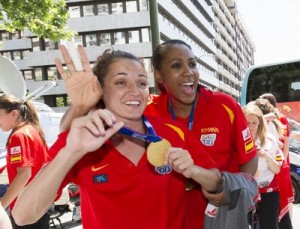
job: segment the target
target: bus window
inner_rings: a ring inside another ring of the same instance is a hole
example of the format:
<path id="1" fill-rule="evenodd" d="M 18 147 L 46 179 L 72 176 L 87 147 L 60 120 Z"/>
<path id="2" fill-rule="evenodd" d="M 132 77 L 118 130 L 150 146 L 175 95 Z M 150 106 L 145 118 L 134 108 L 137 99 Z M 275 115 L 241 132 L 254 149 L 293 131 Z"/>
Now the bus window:
<path id="1" fill-rule="evenodd" d="M 265 93 L 272 93 L 276 97 L 278 104 L 280 110 L 289 118 L 291 118 L 299 122 L 300 120 L 300 61 L 290 61 L 288 62 L 250 67 L 246 72 L 244 77 L 241 96 L 241 105 L 243 106 L 249 102 L 255 100 L 261 95 Z"/>

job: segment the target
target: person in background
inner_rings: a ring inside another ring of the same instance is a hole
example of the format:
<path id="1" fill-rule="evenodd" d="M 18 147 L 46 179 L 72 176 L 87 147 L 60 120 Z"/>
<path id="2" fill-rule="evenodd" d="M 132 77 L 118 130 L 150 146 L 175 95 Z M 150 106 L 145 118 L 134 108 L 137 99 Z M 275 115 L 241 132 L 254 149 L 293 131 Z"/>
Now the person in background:
<path id="1" fill-rule="evenodd" d="M 12 226 L 8 215 L 0 203 L 0 229 L 12 229 Z"/>
<path id="2" fill-rule="evenodd" d="M 160 90 L 160 95 L 156 96 L 152 95 L 147 107 L 144 113 L 151 116 L 164 117 L 170 118 L 182 123 L 189 128 L 199 141 L 202 149 L 210 154 L 220 171 L 237 172 L 239 171 L 254 175 L 257 167 L 257 159 L 255 146 L 251 136 L 245 135 L 248 131 L 247 123 L 239 105 L 231 97 L 219 92 L 213 92 L 199 85 L 199 72 L 197 68 L 196 59 L 189 45 L 180 40 L 170 40 L 158 46 L 154 52 L 153 56 L 154 76 Z M 80 72 L 65 81 L 68 94 L 71 99 L 72 104 L 64 116 L 61 123 L 60 127 L 62 131 L 68 129 L 72 120 L 76 117 L 86 114 L 93 108 L 102 94 L 101 87 L 96 81 L 93 72 L 85 73 Z M 203 224 L 204 206 L 208 204 L 203 199 L 201 187 L 188 184 L 189 188 L 194 187 L 187 192 L 188 208 L 188 221 L 192 224 L 194 229 L 202 228 Z M 204 191 L 206 197 L 210 199 L 213 204 L 217 205 L 226 204 L 226 199 L 222 193 L 216 194 L 209 193 Z M 79 46 L 79 52 L 82 58 L 82 63 L 89 62 L 84 57 L 84 50 Z M 98 76 L 102 73 L 94 68 L 94 74 Z"/>
<path id="3" fill-rule="evenodd" d="M 145 228 L 182 229 L 186 219 L 185 192 L 186 188 L 185 183 L 186 179 L 192 179 L 208 192 L 216 192 L 221 188 L 220 175 L 209 155 L 200 149 L 198 141 L 193 137 L 185 127 L 171 120 L 143 115 L 149 96 L 147 73 L 139 59 L 133 55 L 127 52 L 107 50 L 98 60 L 94 67 L 94 72 L 98 72 L 97 76 L 103 90 L 102 98 L 99 102 L 99 108 L 84 116 L 72 120 L 70 131 L 61 133 L 57 141 L 49 151 L 53 160 L 49 162 L 19 197 L 13 215 L 18 223 L 22 224 L 34 221 L 42 215 L 52 202 L 59 190 L 67 183 L 73 182 L 79 185 L 80 190 L 82 221 L 83 228 L 91 229 L 108 228 Z M 58 70 L 64 79 L 83 72 L 76 72 L 64 46 L 61 48 L 70 76 L 63 68 L 60 61 L 56 62 Z M 152 146 L 155 150 L 151 153 L 158 154 L 160 150 L 165 154 L 163 165 L 152 166 L 147 160 L 146 153 L 148 157 Z M 93 72 L 84 54 L 83 61 L 86 72 Z M 160 144 L 167 140 L 171 142 L 171 146 L 162 149 Z M 43 187 L 49 187 L 47 192 L 43 192 Z"/>
<path id="4" fill-rule="evenodd" d="M 269 133 L 266 124 L 263 114 L 259 107 L 253 103 L 250 103 L 243 107 L 243 111 L 246 117 L 253 139 L 255 139 L 255 143 L 258 153 L 259 157 L 258 168 L 255 178 L 258 184 L 261 197 L 257 210 L 260 229 L 278 229 L 279 200 L 279 186 L 275 174 L 279 173 L 283 158 L 283 154 L 278 146 L 277 141 L 273 135 Z"/>
<path id="5" fill-rule="evenodd" d="M 274 112 L 273 113 L 275 116 L 274 120 L 278 120 L 281 124 L 282 128 L 282 135 L 279 131 L 279 140 L 283 146 L 281 148 L 284 154 L 284 160 L 281 169 L 280 173 L 276 176 L 279 184 L 280 190 L 280 202 L 279 225 L 279 229 L 291 229 L 293 228 L 291 220 L 292 208 L 292 204 L 294 201 L 294 196 L 291 177 L 290 174 L 290 163 L 289 152 L 290 136 L 290 132 L 289 123 L 286 117 L 278 110 L 277 105 L 277 101 L 274 95 L 270 93 L 266 93 L 262 95 L 259 98 L 268 100 L 274 108 Z"/>
<path id="6" fill-rule="evenodd" d="M 254 104 L 258 106 L 262 112 L 266 121 L 268 129 L 269 132 L 274 136 L 277 141 L 278 146 L 282 149 L 283 148 L 283 144 L 282 140 L 284 136 L 283 135 L 284 131 L 284 127 L 281 122 L 277 119 L 277 117 L 275 113 L 275 109 L 271 103 L 266 99 L 259 98 L 254 101 Z"/>
<path id="7" fill-rule="evenodd" d="M 1 204 L 5 210 L 9 206 L 11 212 L 15 205 L 16 199 L 28 184 L 39 171 L 43 165 L 48 159 L 48 149 L 45 140 L 43 131 L 39 123 L 38 115 L 33 105 L 30 101 L 24 101 L 11 95 L 2 94 L 0 97 L 0 126 L 1 130 L 6 132 L 11 131 L 6 144 L 7 150 L 6 162 L 7 164 L 7 170 L 9 181 L 9 185 L 7 190 L 1 200 Z M 40 229 L 49 228 L 49 214 L 46 213 L 35 223 L 31 225 L 27 225 L 23 227 L 16 226 L 14 219 L 11 217 L 13 228 L 21 228 Z M 46 193 L 47 188 L 43 189 Z"/>

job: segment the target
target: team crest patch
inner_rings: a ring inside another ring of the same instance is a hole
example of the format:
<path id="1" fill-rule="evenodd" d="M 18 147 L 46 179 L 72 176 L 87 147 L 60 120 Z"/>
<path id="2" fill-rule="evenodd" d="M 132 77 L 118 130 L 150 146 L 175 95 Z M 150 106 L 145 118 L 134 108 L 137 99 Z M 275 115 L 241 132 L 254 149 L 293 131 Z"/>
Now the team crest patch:
<path id="1" fill-rule="evenodd" d="M 172 168 L 168 165 L 163 165 L 165 166 L 161 166 L 155 167 L 155 171 L 158 173 L 162 175 L 164 175 L 168 174 L 172 172 Z"/>
<path id="2" fill-rule="evenodd" d="M 21 147 L 19 146 L 15 146 L 17 147 L 12 147 L 10 151 L 10 153 L 11 155 L 16 154 L 20 154 L 21 152 Z"/>
<path id="3" fill-rule="evenodd" d="M 216 138 L 216 134 L 205 134 L 201 135 L 200 141 L 201 141 L 203 145 L 208 146 L 213 146 L 215 142 Z"/>

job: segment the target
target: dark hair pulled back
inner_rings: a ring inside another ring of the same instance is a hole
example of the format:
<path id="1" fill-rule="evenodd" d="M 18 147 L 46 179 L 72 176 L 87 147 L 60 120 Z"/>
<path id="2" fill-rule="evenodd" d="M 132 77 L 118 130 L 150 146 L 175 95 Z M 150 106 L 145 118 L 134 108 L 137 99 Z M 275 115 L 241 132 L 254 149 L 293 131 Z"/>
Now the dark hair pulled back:
<path id="1" fill-rule="evenodd" d="M 192 50 L 190 45 L 181 40 L 173 39 L 165 42 L 164 42 L 156 47 L 153 53 L 152 60 L 152 62 L 154 70 L 161 70 L 161 63 L 164 58 L 166 49 L 171 46 L 174 45 L 182 45 L 186 46 L 189 50 Z M 165 88 L 161 83 L 155 82 L 157 87 L 162 95 L 167 93 Z"/>
<path id="2" fill-rule="evenodd" d="M 164 42 L 158 45 L 155 49 L 153 53 L 152 60 L 152 62 L 154 69 L 159 70 L 161 70 L 161 64 L 160 64 L 164 57 L 165 51 L 167 47 L 178 44 L 180 45 L 184 45 L 189 48 L 188 49 L 192 50 L 190 45 L 181 40 L 173 39 Z"/>

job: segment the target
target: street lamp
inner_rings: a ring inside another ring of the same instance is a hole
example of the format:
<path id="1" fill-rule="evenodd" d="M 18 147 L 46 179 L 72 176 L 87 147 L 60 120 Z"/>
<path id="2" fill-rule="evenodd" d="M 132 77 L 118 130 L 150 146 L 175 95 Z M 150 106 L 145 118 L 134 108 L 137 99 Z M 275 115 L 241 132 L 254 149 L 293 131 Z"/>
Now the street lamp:
<path id="1" fill-rule="evenodd" d="M 203 57 L 208 56 L 212 56 L 213 57 L 216 55 L 213 53 L 206 53 L 204 54 L 203 54 L 196 58 L 200 59 L 199 60 Z"/>
<path id="2" fill-rule="evenodd" d="M 198 61 L 199 66 L 198 69 L 201 65 L 200 62 L 203 57 L 209 56 L 213 57 L 216 55 L 213 53 L 206 53 L 204 54 L 203 54 L 197 57 L 197 59 L 199 62 Z"/>
<path id="3" fill-rule="evenodd" d="M 201 60 L 203 61 L 202 62 L 204 62 L 202 59 L 204 58 L 202 57 L 208 57 L 209 56 L 213 57 L 216 55 L 213 53 L 206 53 L 204 54 L 203 54 L 197 57 L 198 62 L 199 66 L 198 68 L 199 70 L 201 65 Z"/>

